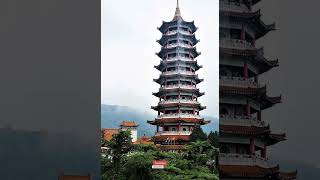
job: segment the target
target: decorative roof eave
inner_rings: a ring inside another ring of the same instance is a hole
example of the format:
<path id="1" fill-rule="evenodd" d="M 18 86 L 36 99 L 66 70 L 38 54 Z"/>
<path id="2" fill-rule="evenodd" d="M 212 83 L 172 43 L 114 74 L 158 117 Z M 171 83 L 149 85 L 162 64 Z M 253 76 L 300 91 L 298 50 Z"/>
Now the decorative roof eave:
<path id="1" fill-rule="evenodd" d="M 170 104 L 163 104 L 155 106 L 151 106 L 151 109 L 158 111 L 164 110 L 169 107 L 192 107 L 196 108 L 200 110 L 202 110 L 206 109 L 206 106 L 202 106 L 199 104 L 183 103 L 172 103 Z"/>
<path id="2" fill-rule="evenodd" d="M 189 35 L 183 34 L 179 32 L 175 33 L 177 34 L 167 35 L 163 35 L 160 40 L 157 40 L 158 43 L 163 46 L 167 40 L 172 39 L 177 39 L 179 35 L 180 36 L 182 37 L 182 39 L 186 39 L 191 41 L 194 44 L 192 45 L 196 45 L 199 41 L 200 43 L 200 40 L 196 39 L 195 34 Z"/>
<path id="3" fill-rule="evenodd" d="M 224 48 L 220 47 L 219 49 L 220 53 L 220 55 L 239 56 L 243 57 L 248 57 L 247 59 L 251 62 L 259 67 L 259 73 L 261 74 L 275 67 L 278 67 L 279 65 L 279 61 L 278 59 L 274 60 L 267 60 L 264 56 L 263 48 L 255 49 L 252 50 L 248 49 L 245 50 L 241 49 Z"/>
<path id="4" fill-rule="evenodd" d="M 147 123 L 154 125 L 162 124 L 167 123 L 175 123 L 179 122 L 184 123 L 193 123 L 203 125 L 207 124 L 211 122 L 210 120 L 205 120 L 202 118 L 164 118 L 160 119 L 156 119 L 151 121 L 147 121 Z"/>
<path id="5" fill-rule="evenodd" d="M 221 10 L 219 13 L 220 16 L 225 16 L 238 18 L 251 19 L 259 19 L 261 16 L 261 12 L 259 8 L 257 11 L 251 12 L 252 11 L 248 12 L 239 12 L 229 11 Z"/>
<path id="6" fill-rule="evenodd" d="M 279 172 L 279 165 L 272 167 L 270 167 L 266 168 L 255 165 L 256 166 L 240 165 L 219 165 L 219 170 L 221 178 L 222 177 L 243 177 L 247 178 L 251 177 L 252 178 L 256 177 L 259 178 L 264 177 L 268 177 L 271 175 L 276 177 Z"/>
<path id="7" fill-rule="evenodd" d="M 163 59 L 165 55 L 169 53 L 170 52 L 188 52 L 192 54 L 194 59 L 195 58 L 197 57 L 202 54 L 200 53 L 202 52 L 197 52 L 196 47 L 189 48 L 181 47 L 178 44 L 178 47 L 167 48 L 163 47 L 161 49 L 159 53 L 156 53 L 156 55 L 159 55 L 157 56 Z M 183 50 L 180 50 L 181 49 Z"/>
<path id="8" fill-rule="evenodd" d="M 279 172 L 279 175 L 278 175 L 280 179 L 287 180 L 292 180 L 297 178 L 297 170 L 296 170 L 292 172 Z"/>
<path id="9" fill-rule="evenodd" d="M 203 67 L 203 66 L 198 64 L 196 60 L 192 61 L 185 61 L 181 60 L 178 60 L 174 61 L 161 61 L 159 65 L 153 67 L 159 70 L 160 71 L 164 70 L 164 69 L 166 65 L 175 64 L 180 64 L 180 63 L 193 65 L 194 66 L 196 71 Z"/>
<path id="10" fill-rule="evenodd" d="M 281 134 L 270 133 L 267 138 L 267 144 L 268 146 L 273 145 L 279 142 L 287 140 L 286 138 L 286 134 L 285 133 Z"/>
<path id="11" fill-rule="evenodd" d="M 172 92 L 176 92 L 179 90 L 177 89 L 181 89 L 180 90 L 181 93 L 186 92 L 192 93 L 198 97 L 199 97 L 205 94 L 204 92 L 200 92 L 199 89 L 189 89 L 173 88 L 175 89 L 160 89 L 160 91 L 155 93 L 153 93 L 151 94 L 157 97 L 160 97 L 165 94 L 168 93 Z"/>
<path id="12" fill-rule="evenodd" d="M 232 134 L 250 135 L 258 135 L 269 134 L 271 132 L 270 127 L 269 125 L 264 127 L 249 126 L 245 126 L 229 125 L 220 125 L 219 128 L 219 132 L 223 133 Z"/>
<path id="13" fill-rule="evenodd" d="M 243 0 L 244 4 L 245 4 L 249 7 L 252 5 L 253 6 L 260 2 L 262 0 Z"/>
<path id="14" fill-rule="evenodd" d="M 166 30 L 170 27 L 175 27 L 173 26 L 177 27 L 178 25 L 178 21 L 181 21 L 181 25 L 184 26 L 189 27 L 191 29 L 192 33 L 196 32 L 198 28 L 194 25 L 194 21 L 189 22 L 182 20 L 175 20 L 168 22 L 162 21 L 162 25 L 161 26 L 157 28 L 161 33 L 165 33 Z"/>
<path id="15" fill-rule="evenodd" d="M 169 76 L 173 77 L 171 76 L 175 77 L 173 76 L 177 77 L 181 77 L 181 79 L 184 78 L 188 78 L 193 77 L 192 81 L 193 79 L 197 84 L 202 82 L 204 80 L 202 79 L 201 79 L 197 76 L 199 75 L 190 75 L 182 74 L 179 74 L 175 75 L 166 75 L 168 76 L 159 75 L 161 76 L 157 79 L 153 79 L 153 81 L 159 84 L 163 84 L 163 83 L 167 78 L 164 77 L 171 77 Z"/>
<path id="16" fill-rule="evenodd" d="M 249 87 L 241 87 L 225 86 L 221 86 L 219 87 L 219 91 L 224 94 L 230 94 L 247 95 L 262 95 L 266 94 L 266 85 L 262 87 L 253 88 Z"/>
<path id="17" fill-rule="evenodd" d="M 164 145 L 156 144 L 156 147 L 161 150 L 185 150 L 186 148 L 186 146 L 184 145 Z"/>

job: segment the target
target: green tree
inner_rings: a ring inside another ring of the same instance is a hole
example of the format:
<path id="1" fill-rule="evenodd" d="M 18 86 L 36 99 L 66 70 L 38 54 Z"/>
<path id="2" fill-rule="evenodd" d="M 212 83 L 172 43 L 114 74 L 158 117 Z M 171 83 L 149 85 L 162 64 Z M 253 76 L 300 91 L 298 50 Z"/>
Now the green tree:
<path id="1" fill-rule="evenodd" d="M 118 172 L 119 170 L 121 157 L 132 150 L 133 144 L 132 146 L 131 133 L 130 131 L 121 131 L 117 134 L 113 135 L 112 139 L 107 143 L 108 153 L 106 154 L 110 155 L 111 158 L 113 162 L 115 171 Z"/>
<path id="2" fill-rule="evenodd" d="M 203 131 L 201 127 L 197 127 L 194 129 L 193 130 L 190 136 L 190 141 L 192 142 L 201 141 L 205 141 L 207 140 L 207 136 Z"/>
<path id="3" fill-rule="evenodd" d="M 214 131 L 211 131 L 208 136 L 208 142 L 213 146 L 217 148 L 219 147 L 219 135 L 217 131 L 213 132 Z"/>

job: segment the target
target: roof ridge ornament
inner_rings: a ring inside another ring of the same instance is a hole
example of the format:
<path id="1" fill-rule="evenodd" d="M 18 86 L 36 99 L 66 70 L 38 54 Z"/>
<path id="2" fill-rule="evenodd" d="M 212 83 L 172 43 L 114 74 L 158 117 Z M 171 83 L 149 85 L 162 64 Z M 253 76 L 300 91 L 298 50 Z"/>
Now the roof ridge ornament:
<path id="1" fill-rule="evenodd" d="M 172 19 L 175 20 L 182 19 L 181 13 L 179 5 L 179 0 L 177 0 L 177 4 L 174 18 Z"/>

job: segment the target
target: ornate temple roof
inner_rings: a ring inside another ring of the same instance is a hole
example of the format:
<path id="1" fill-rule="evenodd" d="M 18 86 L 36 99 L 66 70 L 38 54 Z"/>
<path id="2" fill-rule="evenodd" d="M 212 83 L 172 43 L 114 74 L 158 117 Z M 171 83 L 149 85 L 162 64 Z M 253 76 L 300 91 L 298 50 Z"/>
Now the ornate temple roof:
<path id="1" fill-rule="evenodd" d="M 177 5 L 174 17 L 170 22 L 167 22 L 163 21 L 161 27 L 158 28 L 162 34 L 163 33 L 170 27 L 177 26 L 179 22 L 179 25 L 186 26 L 190 28 L 193 34 L 197 29 L 197 27 L 195 27 L 194 22 L 195 21 L 190 22 L 184 21 L 182 17 L 179 5 L 179 0 L 177 0 Z"/>
<path id="2" fill-rule="evenodd" d="M 255 49 L 240 49 L 224 48 L 220 47 L 219 49 L 220 55 L 238 56 L 243 57 L 247 57 L 246 59 L 250 61 L 253 64 L 259 67 L 259 73 L 261 74 L 271 69 L 271 68 L 279 66 L 279 60 L 268 60 L 264 57 L 263 48 Z"/>
<path id="3" fill-rule="evenodd" d="M 219 165 L 219 168 L 220 176 L 225 177 L 243 177 L 247 178 L 262 177 L 267 177 L 271 176 L 276 177 L 279 172 L 279 166 L 272 167 L 266 168 L 258 166 L 238 165 Z"/>
<path id="4" fill-rule="evenodd" d="M 251 97 L 253 99 L 261 104 L 261 108 L 264 109 L 265 109 L 269 108 L 278 103 L 281 103 L 281 96 L 273 97 L 268 96 L 266 93 L 266 87 L 258 88 L 254 88 L 238 87 L 224 86 L 220 86 L 219 90 L 220 94 L 227 95 L 243 95 Z"/>
<path id="5" fill-rule="evenodd" d="M 279 175 L 278 176 L 280 180 L 292 180 L 297 178 L 297 169 L 296 171 L 290 172 L 279 172 Z"/>
<path id="6" fill-rule="evenodd" d="M 254 12 L 243 12 L 225 11 L 220 11 L 220 17 L 227 16 L 225 17 L 231 18 L 230 20 L 231 22 L 234 18 L 234 21 L 239 21 L 239 19 L 243 19 L 244 24 L 245 23 L 247 23 L 251 26 L 250 27 L 255 29 L 255 39 L 258 39 L 262 37 L 266 34 L 271 31 L 276 30 L 275 25 L 275 23 L 269 24 L 265 24 L 261 19 L 261 15 L 260 10 L 258 10 Z"/>
<path id="7" fill-rule="evenodd" d="M 286 139 L 286 135 L 285 133 L 281 134 L 270 133 L 267 137 L 266 139 L 267 143 L 267 146 L 273 145 L 281 141 L 284 141 L 288 139 Z"/>
<path id="8" fill-rule="evenodd" d="M 104 139 L 108 141 L 110 141 L 112 138 L 114 134 L 118 134 L 120 131 L 120 129 L 112 128 L 106 128 L 101 130 L 103 134 Z"/>
<path id="9" fill-rule="evenodd" d="M 196 108 L 200 110 L 202 110 L 206 109 L 206 106 L 201 106 L 200 103 L 195 104 L 195 103 L 179 102 L 172 102 L 174 103 L 159 104 L 156 106 L 151 106 L 151 109 L 158 111 L 164 110 L 164 109 L 172 107 L 192 107 Z"/>
<path id="10" fill-rule="evenodd" d="M 161 119 L 157 119 L 152 121 L 146 121 L 150 124 L 154 125 L 166 123 L 175 123 L 179 122 L 184 123 L 194 123 L 203 125 L 206 124 L 210 123 L 210 121 L 206 121 L 202 118 L 159 118 Z"/>
<path id="11" fill-rule="evenodd" d="M 182 53 L 187 52 L 192 54 L 194 59 L 195 58 L 198 57 L 201 53 L 202 52 L 197 52 L 196 47 L 187 48 L 185 47 L 180 47 L 179 45 L 176 47 L 172 47 L 168 48 L 162 47 L 159 53 L 155 53 L 161 58 L 164 59 L 165 55 L 166 55 L 171 52 L 173 53 L 177 52 L 175 53 Z"/>
<path id="12" fill-rule="evenodd" d="M 171 65 L 180 64 L 189 65 L 195 68 L 196 71 L 200 69 L 201 67 L 202 69 L 202 65 L 198 65 L 197 61 L 196 60 L 190 61 L 177 60 L 175 61 L 161 61 L 159 65 L 153 67 L 161 71 L 163 71 L 166 67 L 167 66 Z"/>
<path id="13" fill-rule="evenodd" d="M 133 121 L 122 121 L 121 125 L 119 126 L 124 127 L 136 127 L 139 125 L 137 124 Z"/>
<path id="14" fill-rule="evenodd" d="M 267 134 L 271 132 L 271 131 L 269 126 L 262 127 L 250 126 L 246 126 L 228 125 L 220 125 L 219 127 L 219 131 L 222 133 L 238 134 L 245 135 L 258 135 Z"/>
<path id="15" fill-rule="evenodd" d="M 153 81 L 159 83 L 159 84 L 163 84 L 167 78 L 168 79 L 169 77 L 173 78 L 176 77 L 181 79 L 179 80 L 187 80 L 187 79 L 191 81 L 192 80 L 196 82 L 197 84 L 203 81 L 203 79 L 199 79 L 198 75 L 196 74 L 192 75 L 186 74 L 173 74 L 171 75 L 159 75 L 161 76 L 157 79 L 153 79 Z"/>
<path id="16" fill-rule="evenodd" d="M 158 39 L 157 41 L 158 43 L 163 46 L 168 40 L 173 39 L 178 39 L 176 38 L 181 37 L 183 39 L 191 41 L 193 45 L 195 45 L 201 40 L 197 40 L 194 34 L 190 35 L 183 34 L 179 32 L 175 33 L 177 34 L 166 35 L 164 34 L 159 41 Z"/>
<path id="17" fill-rule="evenodd" d="M 163 95 L 167 93 L 174 92 L 178 92 L 177 89 L 179 89 L 181 93 L 185 92 L 190 93 L 192 93 L 198 97 L 199 97 L 205 94 L 204 92 L 200 92 L 198 88 L 194 89 L 190 89 L 181 87 L 174 87 L 176 88 L 166 89 L 160 88 L 159 92 L 153 93 L 151 94 L 157 97 L 161 97 Z"/>

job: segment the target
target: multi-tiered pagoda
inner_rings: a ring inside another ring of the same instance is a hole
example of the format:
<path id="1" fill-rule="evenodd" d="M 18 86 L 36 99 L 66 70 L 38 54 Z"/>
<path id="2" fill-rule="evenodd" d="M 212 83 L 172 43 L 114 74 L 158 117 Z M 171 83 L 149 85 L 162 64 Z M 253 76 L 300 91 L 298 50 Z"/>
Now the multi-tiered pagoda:
<path id="1" fill-rule="evenodd" d="M 161 86 L 158 92 L 152 94 L 160 99 L 157 106 L 151 108 L 158 112 L 157 119 L 147 122 L 153 125 L 156 125 L 157 129 L 154 138 L 155 143 L 160 150 L 165 151 L 181 151 L 189 141 L 190 135 L 193 129 L 210 122 L 205 120 L 199 116 L 199 112 L 206 108 L 197 101 L 200 96 L 204 95 L 204 93 L 199 91 L 196 85 L 204 80 L 200 79 L 196 73 L 202 66 L 199 65 L 195 59 L 201 54 L 196 49 L 195 45 L 199 42 L 195 36 L 196 28 L 193 21 L 189 22 L 185 21 L 181 16 L 178 0 L 177 3 L 177 8 L 173 19 L 169 22 L 163 22 L 159 30 L 163 34 L 161 39 L 157 41 L 161 46 L 161 51 L 155 54 L 162 59 L 159 65 L 154 67 L 161 72 L 160 78 L 153 80 Z"/>
<path id="2" fill-rule="evenodd" d="M 273 68 L 278 66 L 278 60 L 268 60 L 264 55 L 262 47 L 257 49 L 254 42 L 276 28 L 274 24 L 267 25 L 260 19 L 261 15 L 260 10 L 254 11 L 253 6 L 261 0 L 220 0 L 220 45 L 219 49 L 220 65 L 219 73 L 220 83 L 220 124 L 219 128 L 220 134 L 220 146 L 219 167 L 221 179 L 296 179 L 296 172 L 286 173 L 279 172 L 279 165 L 272 165 L 268 162 L 267 151 L 268 147 L 286 139 L 285 134 L 278 134 L 272 133 L 268 124 L 262 120 L 262 111 L 276 104 L 281 102 L 281 96 L 275 97 L 268 96 L 266 92 L 266 86 L 261 86 L 258 80 L 260 75 Z"/>

